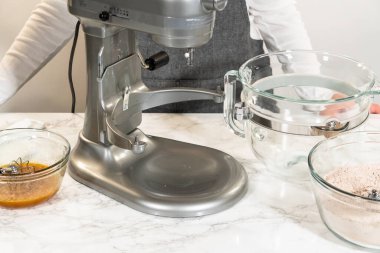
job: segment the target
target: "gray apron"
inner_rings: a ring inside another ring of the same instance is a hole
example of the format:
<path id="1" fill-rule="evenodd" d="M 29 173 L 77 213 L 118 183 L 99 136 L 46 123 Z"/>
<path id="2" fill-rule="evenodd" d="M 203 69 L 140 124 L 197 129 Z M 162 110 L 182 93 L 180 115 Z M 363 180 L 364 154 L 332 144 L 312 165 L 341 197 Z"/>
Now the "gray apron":
<path id="1" fill-rule="evenodd" d="M 223 82 L 224 74 L 230 70 L 237 70 L 243 62 L 257 55 L 263 53 L 263 40 L 254 40 L 250 38 L 250 28 L 247 10 L 245 0 L 235 0 L 229 2 L 224 11 L 217 12 L 213 37 L 207 44 L 195 49 L 194 55 L 193 66 L 187 66 L 185 56 L 186 49 L 165 48 L 153 42 L 146 34 L 138 34 L 140 51 L 146 57 L 150 56 L 162 50 L 167 52 L 170 59 L 169 64 L 159 69 L 153 71 L 143 70 L 142 76 L 145 84 L 149 87 L 156 88 L 179 87 L 187 87 L 202 88 L 214 90 L 219 86 L 223 87 Z M 175 103 L 161 106 L 147 110 L 146 112 L 201 113 L 212 112 L 223 112 L 223 105 L 211 101 L 190 101 L 186 102 Z M 241 92 L 237 92 L 238 96 Z"/>

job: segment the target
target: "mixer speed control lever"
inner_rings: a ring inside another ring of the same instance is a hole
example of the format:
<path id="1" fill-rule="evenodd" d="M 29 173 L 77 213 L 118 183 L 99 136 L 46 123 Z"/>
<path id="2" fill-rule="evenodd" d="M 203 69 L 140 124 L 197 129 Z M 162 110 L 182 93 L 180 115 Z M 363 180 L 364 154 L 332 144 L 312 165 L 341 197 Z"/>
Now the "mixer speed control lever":
<path id="1" fill-rule="evenodd" d="M 169 61 L 169 56 L 166 52 L 162 51 L 161 51 L 157 53 L 145 60 L 145 64 L 147 65 L 149 70 L 154 70 L 166 65 Z"/>

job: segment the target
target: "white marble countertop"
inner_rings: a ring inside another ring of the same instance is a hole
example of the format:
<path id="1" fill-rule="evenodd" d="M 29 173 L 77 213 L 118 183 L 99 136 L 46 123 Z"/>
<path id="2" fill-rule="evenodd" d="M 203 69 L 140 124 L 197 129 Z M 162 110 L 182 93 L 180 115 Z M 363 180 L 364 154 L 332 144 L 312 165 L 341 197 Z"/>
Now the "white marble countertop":
<path id="1" fill-rule="evenodd" d="M 73 180 L 67 172 L 60 190 L 52 199 L 35 207 L 20 209 L 0 209 L 0 253 L 32 253 L 73 252 L 110 253 L 119 252 L 158 253 L 162 252 L 181 253 L 205 252 L 209 253 L 240 252 L 336 252 L 366 252 L 361 248 L 357 248 L 336 238 L 325 226 L 321 220 L 311 191 L 308 187 L 308 182 L 300 183 L 292 183 L 271 177 L 262 164 L 256 160 L 249 147 L 247 141 L 236 136 L 225 127 L 222 115 L 218 114 L 145 114 L 140 128 L 146 133 L 216 148 L 232 155 L 245 167 L 249 177 L 249 190 L 243 199 L 230 209 L 216 214 L 203 217 L 182 219 L 157 217 L 138 212 L 103 195 Z M 74 147 L 83 122 L 83 114 L 0 114 L 0 129 L 26 118 L 43 121 L 48 129 L 64 135 Z M 380 116 L 372 116 L 364 127 L 368 129 L 380 129 Z"/>

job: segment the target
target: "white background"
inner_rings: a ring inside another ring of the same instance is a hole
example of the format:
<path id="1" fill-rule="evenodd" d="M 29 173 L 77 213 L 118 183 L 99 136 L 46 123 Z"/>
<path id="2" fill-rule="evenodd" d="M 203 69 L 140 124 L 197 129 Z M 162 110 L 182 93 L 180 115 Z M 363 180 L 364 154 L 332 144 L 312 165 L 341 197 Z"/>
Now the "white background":
<path id="1" fill-rule="evenodd" d="M 314 48 L 339 54 L 344 54 L 361 61 L 372 68 L 380 76 L 380 63 L 378 59 L 380 54 L 380 0 L 298 0 L 297 6 L 303 18 Z M 67 77 L 68 62 L 71 45 L 71 41 L 60 53 L 23 87 L 13 99 L 0 107 L 0 112 L 69 112 L 71 103 Z M 2 57 L 20 30 L 39 0 L 0 0 L 0 57 Z M 84 112 L 86 87 L 85 68 L 85 61 L 83 35 L 81 34 L 78 42 L 74 65 L 74 81 L 77 93 L 77 112 Z"/>

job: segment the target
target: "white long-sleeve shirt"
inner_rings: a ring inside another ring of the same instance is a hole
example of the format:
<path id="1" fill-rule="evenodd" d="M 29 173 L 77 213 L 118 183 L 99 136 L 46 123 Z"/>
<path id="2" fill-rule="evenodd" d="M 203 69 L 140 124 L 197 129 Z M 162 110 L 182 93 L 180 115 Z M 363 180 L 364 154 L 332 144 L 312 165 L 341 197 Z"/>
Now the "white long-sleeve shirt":
<path id="1" fill-rule="evenodd" d="M 53 57 L 57 54 L 60 50 L 72 37 L 77 19 L 68 12 L 67 5 L 67 0 L 42 0 L 36 8 L 15 40 L 0 62 L 0 105 L 8 100 Z M 276 51 L 288 49 L 311 49 L 311 44 L 300 15 L 295 6 L 295 0 L 246 0 L 250 24 L 250 34 L 253 39 L 263 39 L 269 51 Z"/>

